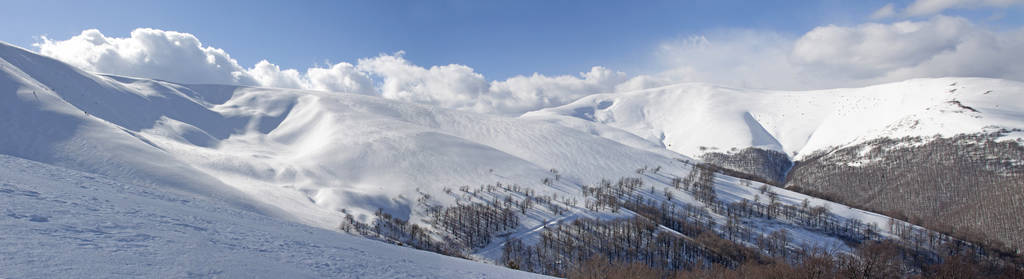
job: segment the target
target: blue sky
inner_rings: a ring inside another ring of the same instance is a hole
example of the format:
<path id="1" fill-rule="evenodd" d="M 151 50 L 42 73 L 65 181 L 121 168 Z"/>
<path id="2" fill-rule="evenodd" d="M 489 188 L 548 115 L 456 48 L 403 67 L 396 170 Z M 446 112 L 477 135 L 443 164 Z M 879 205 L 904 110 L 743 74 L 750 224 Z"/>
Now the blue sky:
<path id="1" fill-rule="evenodd" d="M 720 29 L 761 29 L 797 35 L 823 24 L 846 25 L 860 23 L 872 12 L 887 3 L 882 1 L 445 1 L 51 1 L 15 1 L 5 4 L 5 16 L 0 18 L 0 25 L 18 27 L 0 29 L 0 39 L 26 47 L 37 41 L 36 37 L 66 38 L 93 27 L 110 36 L 125 36 L 138 26 L 193 33 L 206 44 L 226 50 L 243 65 L 252 65 L 262 59 L 268 59 L 285 68 L 302 68 L 326 61 L 349 61 L 405 49 L 407 59 L 421 65 L 466 64 L 490 78 L 501 79 L 518 74 L 564 74 L 585 71 L 596 64 L 633 73 L 643 72 L 651 51 L 661 42 L 675 38 L 708 33 Z"/>
<path id="2" fill-rule="evenodd" d="M 588 94 L 631 91 L 683 82 L 704 82 L 738 87 L 794 90 L 865 86 L 914 78 L 962 76 L 1024 80 L 1024 63 L 1009 58 L 1024 57 L 1024 0 L 786 1 L 196 1 L 35 1 L 4 2 L 0 40 L 22 46 L 89 71 L 190 83 L 218 83 L 356 93 L 463 110 L 510 115 L 565 104 Z"/>

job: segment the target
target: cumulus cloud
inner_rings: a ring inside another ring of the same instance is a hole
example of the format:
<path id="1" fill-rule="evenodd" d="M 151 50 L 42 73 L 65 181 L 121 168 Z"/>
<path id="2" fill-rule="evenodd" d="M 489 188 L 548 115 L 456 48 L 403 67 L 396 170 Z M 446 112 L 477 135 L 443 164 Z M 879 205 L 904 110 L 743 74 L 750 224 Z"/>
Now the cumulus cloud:
<path id="1" fill-rule="evenodd" d="M 479 96 L 487 90 L 488 86 L 487 80 L 468 66 L 455 64 L 426 68 L 412 64 L 402 57 L 403 52 L 392 55 L 381 55 L 374 58 L 360 59 L 357 68 L 370 74 L 382 81 L 380 85 L 380 94 L 386 98 L 428 104 L 457 109 L 471 109 L 475 106 Z"/>
<path id="2" fill-rule="evenodd" d="M 586 95 L 613 91 L 616 85 L 626 80 L 627 74 L 598 66 L 593 67 L 589 72 L 581 73 L 577 76 L 565 75 L 551 77 L 535 73 L 529 76 L 518 75 L 502 81 L 489 81 L 466 65 L 453 64 L 426 68 L 413 64 L 402 57 L 402 52 L 391 55 L 382 55 L 372 58 L 360 59 L 356 68 L 369 74 L 381 81 L 379 87 L 381 95 L 386 98 L 486 113 L 517 114 L 541 108 L 565 104 Z"/>
<path id="3" fill-rule="evenodd" d="M 309 89 L 367 94 L 374 94 L 373 83 L 366 74 L 358 71 L 350 63 L 340 63 L 324 68 L 312 67 L 304 73 L 294 69 L 282 69 L 266 60 L 261 61 L 251 68 L 244 68 L 224 50 L 203 45 L 197 37 L 189 33 L 143 28 L 133 30 L 128 38 L 107 37 L 96 29 L 86 30 L 66 40 L 56 40 L 42 36 L 42 42 L 35 44 L 41 54 L 53 57 L 89 71 L 112 74 L 162 79 L 184 83 L 207 83 L 253 85 L 272 87 Z"/>
<path id="4" fill-rule="evenodd" d="M 376 91 L 374 84 L 370 77 L 366 73 L 358 71 L 355 66 L 349 63 L 341 62 L 325 68 L 314 67 L 307 70 L 305 78 L 309 83 L 302 87 L 316 90 L 338 92 L 345 92 L 369 95 L 375 95 Z"/>
<path id="5" fill-rule="evenodd" d="M 303 88 L 302 75 L 296 69 L 287 69 L 283 70 L 277 65 L 273 64 L 266 60 L 260 60 L 253 68 L 249 69 L 246 73 L 252 76 L 255 80 L 259 81 L 260 85 L 268 87 L 289 88 Z"/>
<path id="6" fill-rule="evenodd" d="M 42 42 L 35 44 L 42 54 L 56 58 L 90 71 L 113 74 L 161 79 L 183 83 L 214 83 L 304 89 L 375 95 L 390 99 L 486 113 L 514 115 L 544 107 L 562 105 L 585 95 L 613 91 L 616 85 L 626 80 L 626 74 L 601 67 L 594 67 L 589 71 L 578 75 L 546 76 L 537 74 L 513 77 L 502 81 L 489 81 L 469 66 L 456 64 L 422 67 L 405 59 L 402 52 L 361 59 L 355 64 L 345 62 L 311 67 L 304 70 L 285 69 L 265 59 L 246 69 L 221 49 L 203 45 L 197 37 L 188 33 L 142 28 L 134 30 L 127 38 L 109 37 L 94 29 L 87 30 L 66 40 L 59 40 L 43 37 Z"/>
<path id="7" fill-rule="evenodd" d="M 222 49 L 205 46 L 192 34 L 143 28 L 133 30 L 128 38 L 114 38 L 104 36 L 99 30 L 93 29 L 86 30 L 75 36 L 63 41 L 42 37 L 42 42 L 35 44 L 43 55 L 50 56 L 87 70 L 113 74 L 157 78 L 190 83 L 222 83 L 253 84 L 254 80 L 248 79 L 243 68 Z"/>
<path id="8" fill-rule="evenodd" d="M 590 94 L 611 92 L 616 91 L 616 86 L 626 81 L 628 77 L 625 73 L 598 66 L 594 66 L 589 72 L 580 73 L 576 76 L 565 75 L 552 77 L 536 74 L 529 76 L 516 76 L 503 81 L 497 81 L 491 82 L 486 101 L 488 105 L 496 107 L 500 110 L 519 111 L 527 111 L 533 108 L 540 108 L 561 105 Z"/>
<path id="9" fill-rule="evenodd" d="M 261 59 L 253 68 L 246 69 L 245 74 L 256 82 L 259 86 L 270 87 L 304 89 L 362 94 L 367 95 L 377 95 L 372 79 L 365 73 L 357 70 L 354 65 L 343 62 L 335 64 L 326 68 L 315 67 L 309 68 L 303 73 L 294 69 L 282 69 L 277 65 Z"/>

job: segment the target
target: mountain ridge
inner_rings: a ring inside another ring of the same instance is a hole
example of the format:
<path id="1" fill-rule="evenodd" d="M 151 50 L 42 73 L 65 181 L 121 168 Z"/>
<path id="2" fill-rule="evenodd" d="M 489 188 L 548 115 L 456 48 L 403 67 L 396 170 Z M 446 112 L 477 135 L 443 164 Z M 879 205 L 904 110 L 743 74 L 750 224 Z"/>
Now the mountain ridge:
<path id="1" fill-rule="evenodd" d="M 704 83 L 685 83 L 630 92 L 591 95 L 564 106 L 524 113 L 523 118 L 557 121 L 570 117 L 601 123 L 623 130 L 682 154 L 696 158 L 709 151 L 726 152 L 734 148 L 756 147 L 783 152 L 795 160 L 816 151 L 853 144 L 879 137 L 930 136 L 936 133 L 950 135 L 967 132 L 980 132 L 986 126 L 995 125 L 1011 129 L 1024 127 L 1024 115 L 1020 114 L 1024 84 L 1016 81 L 982 78 L 948 77 L 915 79 L 860 88 L 845 88 L 799 91 L 761 90 L 741 89 Z M 968 111 L 968 118 L 954 116 L 967 110 L 954 104 L 966 104 L 982 112 Z M 767 135 L 758 135 L 757 127 L 765 128 Z M 581 116 L 578 111 L 589 111 L 589 116 Z M 986 120 L 973 121 L 979 115 Z M 772 140 L 777 141 L 780 146 L 773 146 Z"/>

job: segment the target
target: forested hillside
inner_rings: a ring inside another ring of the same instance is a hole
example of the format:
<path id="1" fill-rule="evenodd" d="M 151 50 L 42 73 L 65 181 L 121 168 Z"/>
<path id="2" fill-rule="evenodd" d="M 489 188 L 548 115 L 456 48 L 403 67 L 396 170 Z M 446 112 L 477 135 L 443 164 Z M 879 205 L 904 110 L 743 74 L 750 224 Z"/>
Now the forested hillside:
<path id="1" fill-rule="evenodd" d="M 1017 251 L 1024 246 L 1024 195 L 1024 147 L 1021 140 L 999 140 L 1014 131 L 998 131 L 990 133 L 964 134 L 949 138 L 924 138 L 918 137 L 884 138 L 809 156 L 798 162 L 790 173 L 786 184 L 788 188 L 853 206 L 879 212 L 967 239 L 981 242 L 1010 251 Z"/>

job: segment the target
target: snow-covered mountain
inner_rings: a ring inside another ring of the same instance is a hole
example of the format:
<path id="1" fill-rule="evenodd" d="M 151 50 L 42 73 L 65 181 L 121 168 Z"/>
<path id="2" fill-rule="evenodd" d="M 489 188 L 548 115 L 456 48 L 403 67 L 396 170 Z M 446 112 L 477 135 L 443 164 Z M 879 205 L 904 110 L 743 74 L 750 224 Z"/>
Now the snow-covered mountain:
<path id="1" fill-rule="evenodd" d="M 867 87 L 808 91 L 777 91 L 738 89 L 705 84 L 691 83 L 625 93 L 592 95 L 565 106 L 526 113 L 522 118 L 558 123 L 640 148 L 654 145 L 751 175 L 794 190 L 810 193 L 849 205 L 887 213 L 935 228 L 1019 247 L 1024 244 L 1024 232 L 1020 228 L 1024 209 L 1024 156 L 1024 83 L 999 79 L 950 77 L 912 80 Z"/>
<path id="2" fill-rule="evenodd" d="M 1024 83 L 1006 80 L 979 78 L 934 78 L 911 80 L 867 87 L 806 91 L 781 91 L 741 89 L 698 83 L 687 83 L 633 92 L 591 95 L 564 106 L 527 113 L 522 118 L 545 120 L 562 124 L 612 138 L 627 138 L 623 143 L 632 144 L 632 139 L 605 128 L 593 128 L 592 122 L 616 128 L 678 153 L 697 158 L 708 152 L 723 152 L 750 147 L 780 151 L 798 161 L 817 151 L 846 146 L 883 137 L 925 136 L 942 135 L 947 137 L 958 134 L 1024 128 Z"/>
<path id="3" fill-rule="evenodd" d="M 910 231 L 926 231 L 874 213 L 696 167 L 692 158 L 710 151 L 753 146 L 802 155 L 811 150 L 852 142 L 865 135 L 932 134 L 947 128 L 986 129 L 990 125 L 1017 128 L 1021 103 L 1011 103 L 1019 83 L 976 79 L 913 81 L 867 88 L 816 92 L 761 92 L 688 84 L 629 93 L 595 95 L 566 106 L 511 118 L 455 111 L 355 94 L 221 85 L 186 85 L 157 80 L 90 73 L 18 47 L 0 43 L 0 156 L 1 167 L 12 176 L 0 193 L 15 204 L 0 224 L 7 226 L 33 225 L 15 231 L 19 238 L 35 242 L 55 234 L 83 238 L 75 227 L 93 227 L 99 233 L 81 241 L 101 244 L 80 246 L 77 255 L 104 254 L 110 246 L 129 245 L 104 232 L 149 234 L 139 245 L 165 246 L 188 237 L 207 235 L 222 246 L 195 253 L 223 255 L 251 249 L 272 251 L 270 257 L 310 259 L 281 268 L 312 268 L 312 275 L 342 274 L 347 267 L 323 266 L 308 253 L 266 248 L 267 243 L 290 243 L 307 231 L 317 235 L 311 245 L 336 259 L 347 246 L 362 251 L 375 247 L 340 235 L 338 247 L 318 244 L 334 240 L 323 229 L 339 231 L 353 222 L 372 223 L 378 215 L 426 227 L 428 237 L 449 241 L 459 228 L 442 231 L 436 216 L 443 209 L 474 210 L 469 204 L 487 205 L 516 215 L 512 228 L 482 235 L 488 239 L 459 247 L 469 257 L 491 262 L 506 261 L 509 244 L 538 246 L 549 228 L 572 224 L 574 220 L 612 220 L 643 217 L 645 206 L 691 210 L 683 219 L 702 228 L 685 232 L 661 223 L 657 230 L 689 242 L 702 232 L 720 234 L 743 246 L 762 245 L 768 234 L 785 239 L 775 252 L 815 246 L 850 252 L 852 241 L 893 238 Z M 297 226 L 295 230 L 265 230 L 258 236 L 202 231 L 183 235 L 160 220 L 203 216 L 181 222 L 185 228 L 239 218 L 213 230 L 218 232 L 263 226 Z M 135 263 L 148 266 L 178 250 L 129 249 L 127 253 L 156 253 Z M 157 216 L 137 207 L 174 200 L 158 209 L 171 215 Z M 126 190 L 123 202 L 109 205 L 94 201 Z M 71 223 L 75 210 L 110 206 Z M 15 249 L 33 255 L 48 255 L 42 246 L 25 245 Z M 105 217 L 148 229 L 135 229 L 119 224 L 95 228 Z M 559 267 L 543 267 L 536 263 L 521 268 L 561 275 Z M 57 209 L 29 204 L 44 193 Z M 942 93 L 899 96 L 886 92 L 903 90 Z M 341 266 L 377 264 L 347 257 Z M 243 258 L 243 264 L 258 265 L 268 258 Z M 70 258 L 58 258 L 53 263 L 82 263 Z M 430 258 L 403 259 L 417 266 Z M 198 207 L 172 202 L 195 199 Z M 160 275 L 193 271 L 172 268 Z M 85 193 L 74 186 L 84 186 L 98 191 Z M 93 174 L 105 180 L 95 183 L 88 181 Z M 695 256 L 715 253 L 695 249 Z M 78 171 L 61 176 L 62 168 Z M 373 235 L 385 236 L 381 225 Z M 415 242 L 384 237 L 385 241 Z M 475 224 L 478 232 L 490 226 Z"/>
<path id="4" fill-rule="evenodd" d="M 226 200 L 241 200 L 261 210 L 319 227 L 336 227 L 341 221 L 343 209 L 365 217 L 380 207 L 402 218 L 416 217 L 410 206 L 420 191 L 442 197 L 442 188 L 499 182 L 539 182 L 556 168 L 568 182 L 591 183 L 600 178 L 627 175 L 641 165 L 670 165 L 678 156 L 668 151 L 641 151 L 607 139 L 546 122 L 506 118 L 446 110 L 353 94 L 208 85 L 188 86 L 153 80 L 98 75 L 83 72 L 63 63 L 6 44 L 0 50 L 0 87 L 3 92 L 0 128 L 10 132 L 0 139 L 0 153 L 80 170 L 173 187 L 204 195 L 227 196 Z M 544 187 L 539 192 L 572 192 L 578 190 Z"/>
<path id="5" fill-rule="evenodd" d="M 0 131 L 0 154 L 108 177 L 120 182 L 151 187 L 179 195 L 209 200 L 243 210 L 315 227 L 336 230 L 349 213 L 361 222 L 371 222 L 378 208 L 396 217 L 422 223 L 426 213 L 415 201 L 427 194 L 442 205 L 455 205 L 455 198 L 446 189 L 500 182 L 519 184 L 534 193 L 545 195 L 577 196 L 581 185 L 632 174 L 639 165 L 682 165 L 675 154 L 666 150 L 641 150 L 555 124 L 453 111 L 353 94 L 215 85 L 182 85 L 162 81 L 88 73 L 61 62 L 12 45 L 0 44 Z M 520 222 L 524 230 L 541 227 L 558 216 L 536 209 Z M 540 184 L 552 174 L 552 169 L 559 171 L 559 183 Z M 17 214 L 30 214 L 36 209 L 19 206 Z"/>

